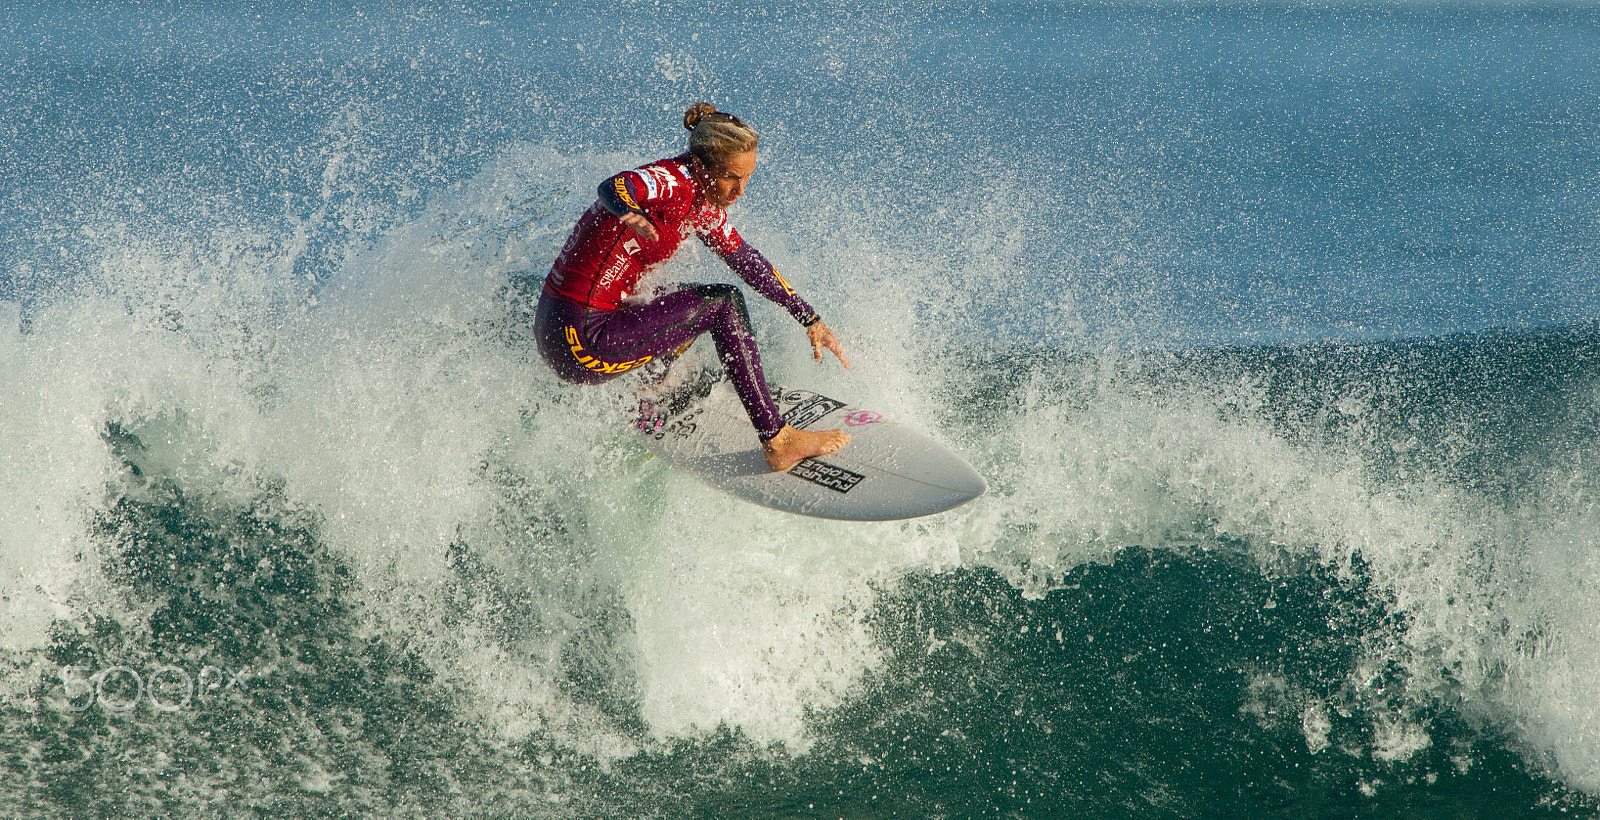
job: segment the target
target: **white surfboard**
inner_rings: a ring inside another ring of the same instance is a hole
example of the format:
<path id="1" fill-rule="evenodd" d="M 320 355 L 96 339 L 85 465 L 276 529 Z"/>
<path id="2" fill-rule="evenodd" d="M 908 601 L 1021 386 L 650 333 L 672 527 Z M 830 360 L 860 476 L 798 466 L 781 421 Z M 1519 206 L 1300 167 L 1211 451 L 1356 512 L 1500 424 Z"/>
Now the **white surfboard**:
<path id="1" fill-rule="evenodd" d="M 810 390 L 773 388 L 773 394 L 786 421 L 797 429 L 845 429 L 852 440 L 834 454 L 802 461 L 787 472 L 771 472 L 760 448 L 749 419 L 731 384 L 716 371 L 703 371 L 683 384 L 664 388 L 632 411 L 632 422 L 644 447 L 676 468 L 739 498 L 778 510 L 828 519 L 873 521 L 904 519 L 942 512 L 976 498 L 988 489 L 985 480 L 962 458 L 929 437 L 887 419 L 881 414 Z"/>

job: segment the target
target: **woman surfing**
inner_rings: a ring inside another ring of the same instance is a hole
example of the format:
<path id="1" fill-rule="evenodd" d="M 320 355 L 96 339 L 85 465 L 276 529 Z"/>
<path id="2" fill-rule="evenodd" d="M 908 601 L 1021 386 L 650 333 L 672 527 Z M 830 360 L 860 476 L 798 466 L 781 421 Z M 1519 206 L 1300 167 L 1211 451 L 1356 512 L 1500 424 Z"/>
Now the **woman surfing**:
<path id="1" fill-rule="evenodd" d="M 849 368 L 841 344 L 816 313 L 754 247 L 745 242 L 729 223 L 726 209 L 739 199 L 756 168 L 758 133 L 739 119 L 703 102 L 689 107 L 683 125 L 691 132 L 686 153 L 614 175 L 600 184 L 596 203 L 582 215 L 544 281 L 536 312 L 535 331 L 541 355 L 559 377 L 574 384 L 597 385 L 686 345 L 700 334 L 710 331 L 721 362 L 751 420 L 771 469 L 783 472 L 803 459 L 835 452 L 851 438 L 841 430 L 804 431 L 785 424 L 767 388 L 742 293 L 736 286 L 723 284 L 686 285 L 649 301 L 627 301 L 643 274 L 670 259 L 692 233 L 758 293 L 786 309 L 806 330 L 818 362 L 825 348 Z"/>

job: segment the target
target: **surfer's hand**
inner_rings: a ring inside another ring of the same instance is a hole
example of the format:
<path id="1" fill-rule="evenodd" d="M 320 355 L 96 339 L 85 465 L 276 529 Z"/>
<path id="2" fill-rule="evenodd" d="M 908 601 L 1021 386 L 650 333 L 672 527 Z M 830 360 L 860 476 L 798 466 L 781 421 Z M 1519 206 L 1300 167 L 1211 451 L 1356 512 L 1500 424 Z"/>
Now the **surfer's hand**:
<path id="1" fill-rule="evenodd" d="M 807 333 L 811 343 L 816 361 L 822 361 L 824 348 L 832 352 L 846 369 L 850 368 L 849 361 L 844 353 L 842 345 L 824 323 L 820 321 L 806 328 Z"/>
<path id="2" fill-rule="evenodd" d="M 659 239 L 659 233 L 647 217 L 639 213 L 629 212 L 619 217 L 619 221 L 648 241 L 655 241 Z"/>

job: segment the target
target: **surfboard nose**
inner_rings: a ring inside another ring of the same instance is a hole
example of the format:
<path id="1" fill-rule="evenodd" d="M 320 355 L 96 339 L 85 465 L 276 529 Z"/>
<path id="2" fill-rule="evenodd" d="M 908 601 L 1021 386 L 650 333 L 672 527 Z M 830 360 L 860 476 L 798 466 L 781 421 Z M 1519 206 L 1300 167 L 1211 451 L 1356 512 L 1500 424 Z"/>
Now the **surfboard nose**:
<path id="1" fill-rule="evenodd" d="M 947 475 L 947 481 L 952 491 L 960 495 L 965 495 L 968 501 L 984 494 L 988 488 L 987 482 L 981 474 L 963 460 L 961 464 L 964 470 L 952 469 Z"/>

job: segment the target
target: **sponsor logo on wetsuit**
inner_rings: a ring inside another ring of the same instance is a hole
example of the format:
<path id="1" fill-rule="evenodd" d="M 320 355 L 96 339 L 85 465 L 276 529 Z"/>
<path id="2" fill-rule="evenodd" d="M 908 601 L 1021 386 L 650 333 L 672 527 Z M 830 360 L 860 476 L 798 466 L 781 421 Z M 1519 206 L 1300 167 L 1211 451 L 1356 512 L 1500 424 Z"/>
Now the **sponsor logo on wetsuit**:
<path id="1" fill-rule="evenodd" d="M 790 474 L 816 484 L 841 493 L 847 493 L 866 476 L 814 459 L 807 458 L 801 461 L 789 470 Z"/>
<path id="2" fill-rule="evenodd" d="M 657 165 L 651 165 L 634 173 L 644 182 L 646 190 L 645 199 L 651 202 L 663 197 L 670 197 L 676 190 L 678 181 L 673 173 L 667 168 Z"/>
<path id="3" fill-rule="evenodd" d="M 781 404 L 795 405 L 782 413 L 782 417 L 786 423 L 795 428 L 803 429 L 830 413 L 845 406 L 844 402 L 832 399 L 810 391 L 794 390 L 782 394 Z"/>
<path id="4" fill-rule="evenodd" d="M 638 267 L 630 257 L 613 251 L 610 263 L 600 273 L 596 281 L 596 287 L 603 290 L 608 289 L 623 275 Z"/>
<path id="5" fill-rule="evenodd" d="M 628 190 L 624 177 L 619 176 L 613 181 L 614 188 L 621 201 L 629 208 L 635 210 L 641 210 L 632 197 Z"/>
<path id="6" fill-rule="evenodd" d="M 791 295 L 795 295 L 796 292 L 790 284 L 778 271 L 775 267 L 772 270 L 773 275 L 786 292 Z"/>
<path id="7" fill-rule="evenodd" d="M 653 357 L 648 355 L 635 360 L 617 363 L 608 363 L 587 354 L 579 340 L 577 330 L 569 325 L 565 330 L 565 337 L 576 360 L 586 368 L 599 373 L 608 374 L 621 373 L 651 361 Z"/>

